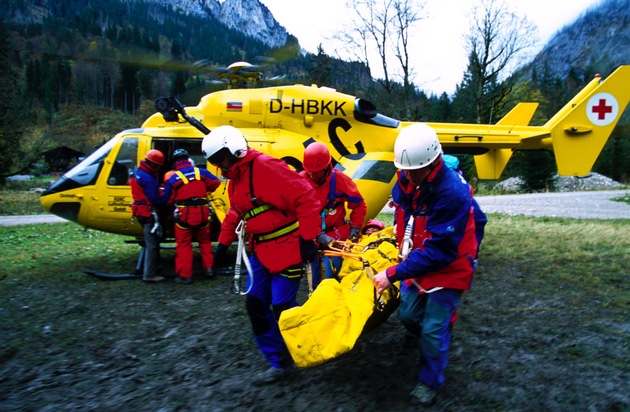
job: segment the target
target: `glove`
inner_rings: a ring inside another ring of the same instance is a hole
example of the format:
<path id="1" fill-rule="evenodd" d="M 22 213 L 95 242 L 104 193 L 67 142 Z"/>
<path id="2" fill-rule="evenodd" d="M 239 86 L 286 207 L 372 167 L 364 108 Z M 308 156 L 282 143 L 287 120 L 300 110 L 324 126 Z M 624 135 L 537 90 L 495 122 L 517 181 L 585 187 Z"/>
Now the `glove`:
<path id="1" fill-rule="evenodd" d="M 329 236 L 323 231 L 322 230 L 315 240 L 319 245 L 319 249 L 323 250 L 329 248 L 329 245 L 336 240 Z"/>
<path id="2" fill-rule="evenodd" d="M 162 225 L 156 220 L 151 230 L 151 234 L 155 235 L 156 237 L 161 238 L 163 233 L 162 230 Z"/>
<path id="3" fill-rule="evenodd" d="M 354 243 L 358 241 L 360 236 L 360 229 L 357 227 L 351 227 L 350 229 L 350 233 L 349 240 L 350 240 Z"/>
<path id="4" fill-rule="evenodd" d="M 318 248 L 314 241 L 310 240 L 306 240 L 299 236 L 300 251 L 301 257 L 303 262 L 312 262 L 315 258 L 318 252 Z"/>
<path id="5" fill-rule="evenodd" d="M 218 266 L 225 266 L 227 262 L 227 254 L 228 246 L 224 245 L 225 244 L 218 243 L 215 249 L 214 253 L 215 265 Z"/>

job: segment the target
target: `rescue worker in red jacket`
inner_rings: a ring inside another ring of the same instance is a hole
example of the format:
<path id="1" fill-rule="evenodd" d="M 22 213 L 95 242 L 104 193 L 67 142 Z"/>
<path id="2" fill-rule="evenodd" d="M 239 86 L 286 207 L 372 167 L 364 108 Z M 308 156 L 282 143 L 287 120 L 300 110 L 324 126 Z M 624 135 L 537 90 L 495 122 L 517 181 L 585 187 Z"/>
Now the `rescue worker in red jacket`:
<path id="1" fill-rule="evenodd" d="M 355 243 L 360 237 L 360 229 L 367 213 L 367 206 L 354 181 L 348 176 L 339 170 L 333 168 L 331 155 L 326 145 L 320 142 L 313 142 L 306 147 L 304 154 L 303 165 L 304 169 L 300 174 L 308 178 L 311 182 L 323 207 L 320 213 L 322 230 L 333 239 L 344 242 L 348 239 Z M 342 257 L 333 257 L 327 258 L 319 255 L 312 264 L 312 287 L 316 288 L 321 280 L 322 260 L 326 278 L 334 278 L 341 267 Z M 349 222 L 346 218 L 346 204 L 350 211 Z"/>
<path id="2" fill-rule="evenodd" d="M 399 168 L 398 181 L 392 191 L 392 197 L 397 206 L 396 232 L 401 250 L 399 263 L 376 275 L 373 280 L 378 293 L 382 293 L 392 282 L 401 281 L 401 294 L 398 317 L 409 332 L 419 337 L 420 351 L 420 370 L 417 384 L 410 393 L 409 402 L 416 405 L 428 405 L 433 403 L 438 390 L 444 382 L 444 371 L 447 365 L 452 323 L 463 292 L 470 288 L 476 264 L 478 247 L 472 189 L 462 176 L 447 167 L 442 160 L 441 147 L 436 132 L 426 124 L 414 124 L 402 130 L 396 140 L 394 148 L 394 164 Z"/>
<path id="3" fill-rule="evenodd" d="M 193 239 L 197 240 L 202 261 L 208 279 L 214 277 L 213 268 L 214 258 L 210 236 L 210 209 L 208 197 L 208 193 L 214 192 L 220 185 L 220 180 L 206 169 L 194 167 L 189 159 L 189 153 L 184 149 L 180 148 L 174 152 L 173 157 L 175 164 L 175 173 L 167 180 L 164 188 L 163 199 L 167 199 L 167 203 L 174 206 L 174 227 L 176 246 L 176 258 L 175 265 L 178 276 L 175 281 L 182 284 L 190 284 L 192 279 L 193 265 Z"/>
<path id="4" fill-rule="evenodd" d="M 321 205 L 311 184 L 303 177 L 288 167 L 283 161 L 261 153 L 248 147 L 247 142 L 239 130 L 231 126 L 221 126 L 216 128 L 203 139 L 202 149 L 209 163 L 220 168 L 223 176 L 229 180 L 228 191 L 230 207 L 223 222 L 216 253 L 221 256 L 237 237 L 236 230 L 242 235 L 243 225 L 249 241 L 249 261 L 245 263 L 252 271 L 247 280 L 246 308 L 253 328 L 255 342 L 269 363 L 270 368 L 254 377 L 254 385 L 268 384 L 287 377 L 295 370 L 295 366 L 282 337 L 277 322 L 282 311 L 297 305 L 296 297 L 305 268 L 304 263 L 312 261 L 318 251 L 317 238 L 321 247 L 326 247 L 331 240 L 322 232 L 319 215 Z"/>
<path id="5" fill-rule="evenodd" d="M 158 174 L 165 161 L 163 153 L 155 149 L 148 151 L 144 160 L 132 171 L 129 183 L 131 187 L 133 201 L 132 206 L 132 216 L 143 226 L 144 242 L 143 281 L 148 282 L 155 282 L 162 281 L 164 277 L 156 275 L 158 271 L 161 230 L 158 213 L 159 206 L 161 202 L 159 191 Z"/>

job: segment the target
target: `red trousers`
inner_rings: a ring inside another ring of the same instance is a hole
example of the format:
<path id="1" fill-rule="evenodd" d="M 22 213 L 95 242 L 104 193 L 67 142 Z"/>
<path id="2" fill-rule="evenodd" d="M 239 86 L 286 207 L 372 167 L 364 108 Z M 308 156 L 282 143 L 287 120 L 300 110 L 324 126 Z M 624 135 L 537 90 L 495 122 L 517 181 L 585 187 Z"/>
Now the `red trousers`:
<path id="1" fill-rule="evenodd" d="M 214 258 L 210 236 L 210 224 L 203 227 L 196 227 L 189 229 L 182 228 L 177 224 L 175 224 L 176 256 L 175 265 L 178 276 L 188 278 L 192 277 L 193 259 L 193 250 L 192 243 L 194 238 L 198 244 L 204 269 L 213 268 Z"/>

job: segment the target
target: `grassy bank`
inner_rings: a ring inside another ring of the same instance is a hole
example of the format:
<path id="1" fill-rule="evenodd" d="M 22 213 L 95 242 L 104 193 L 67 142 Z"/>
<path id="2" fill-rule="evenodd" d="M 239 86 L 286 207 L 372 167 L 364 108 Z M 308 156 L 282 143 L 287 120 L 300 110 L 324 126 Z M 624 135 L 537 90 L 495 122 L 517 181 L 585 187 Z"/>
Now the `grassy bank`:
<path id="1" fill-rule="evenodd" d="M 40 203 L 39 199 L 41 191 L 48 187 L 53 180 L 52 176 L 42 176 L 20 181 L 9 181 L 4 185 L 0 191 L 0 216 L 9 216 L 26 215 L 43 214 L 45 212 Z"/>

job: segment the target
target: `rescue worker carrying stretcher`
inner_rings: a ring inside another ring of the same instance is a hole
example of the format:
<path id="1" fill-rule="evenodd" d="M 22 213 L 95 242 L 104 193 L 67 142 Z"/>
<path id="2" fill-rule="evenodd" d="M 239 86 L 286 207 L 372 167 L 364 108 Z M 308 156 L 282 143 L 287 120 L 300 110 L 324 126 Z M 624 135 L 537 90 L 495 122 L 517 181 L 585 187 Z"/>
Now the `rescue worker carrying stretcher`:
<path id="1" fill-rule="evenodd" d="M 254 378 L 254 385 L 268 384 L 287 377 L 295 370 L 295 365 L 280 333 L 277 321 L 282 311 L 297 305 L 296 297 L 305 268 L 304 263 L 312 261 L 317 254 L 318 246 L 315 239 L 323 249 L 328 245 L 328 237 L 322 232 L 319 216 L 322 206 L 309 182 L 287 166 L 283 161 L 261 153 L 248 147 L 247 142 L 239 130 L 231 126 L 219 126 L 203 138 L 202 149 L 209 163 L 220 168 L 223 176 L 229 180 L 228 189 L 230 207 L 223 222 L 216 253 L 217 258 L 222 255 L 237 237 L 236 232 L 244 227 L 249 243 L 249 260 L 246 264 L 251 273 L 247 280 L 246 308 L 252 325 L 255 341 L 271 367 Z"/>
<path id="2" fill-rule="evenodd" d="M 162 196 L 167 203 L 174 206 L 174 227 L 176 246 L 176 256 L 175 265 L 178 276 L 175 281 L 182 284 L 191 284 L 193 269 L 193 249 L 192 244 L 193 238 L 198 242 L 203 266 L 206 271 L 206 277 L 214 278 L 213 268 L 214 258 L 210 236 L 210 227 L 211 209 L 209 205 L 208 194 L 215 191 L 220 186 L 220 180 L 206 169 L 194 167 L 189 159 L 189 153 L 184 149 L 179 148 L 174 152 L 175 172 L 166 182 Z"/>
<path id="3" fill-rule="evenodd" d="M 323 207 L 320 213 L 322 230 L 333 240 L 344 242 L 349 239 L 353 242 L 357 242 L 361 234 L 360 229 L 367 213 L 367 206 L 354 181 L 348 176 L 339 170 L 333 168 L 331 155 L 326 145 L 320 142 L 313 142 L 306 147 L 304 154 L 303 165 L 304 169 L 300 174 L 308 178 L 312 184 Z M 325 269 L 325 278 L 335 278 L 341 267 L 342 257 L 331 257 L 317 256 L 312 264 L 312 288 L 315 289 L 321 280 L 322 262 Z M 346 217 L 346 203 L 351 212 L 348 221 Z"/>
<path id="4" fill-rule="evenodd" d="M 409 402 L 415 405 L 428 405 L 434 403 L 437 391 L 443 384 L 455 312 L 464 291 L 470 288 L 476 264 L 479 242 L 483 234 L 476 231 L 476 220 L 485 222 L 485 216 L 481 210 L 475 211 L 472 189 L 462 176 L 447 167 L 442 160 L 442 150 L 436 132 L 426 124 L 414 124 L 403 129 L 395 141 L 394 150 L 394 163 L 399 170 L 398 181 L 392 191 L 392 198 L 397 206 L 396 233 L 400 247 L 401 262 L 374 276 L 373 280 L 377 293 L 381 293 L 395 281 L 401 281 L 401 293 L 398 317 L 409 332 L 419 338 L 420 360 L 420 370 L 417 384 L 410 393 Z"/>

